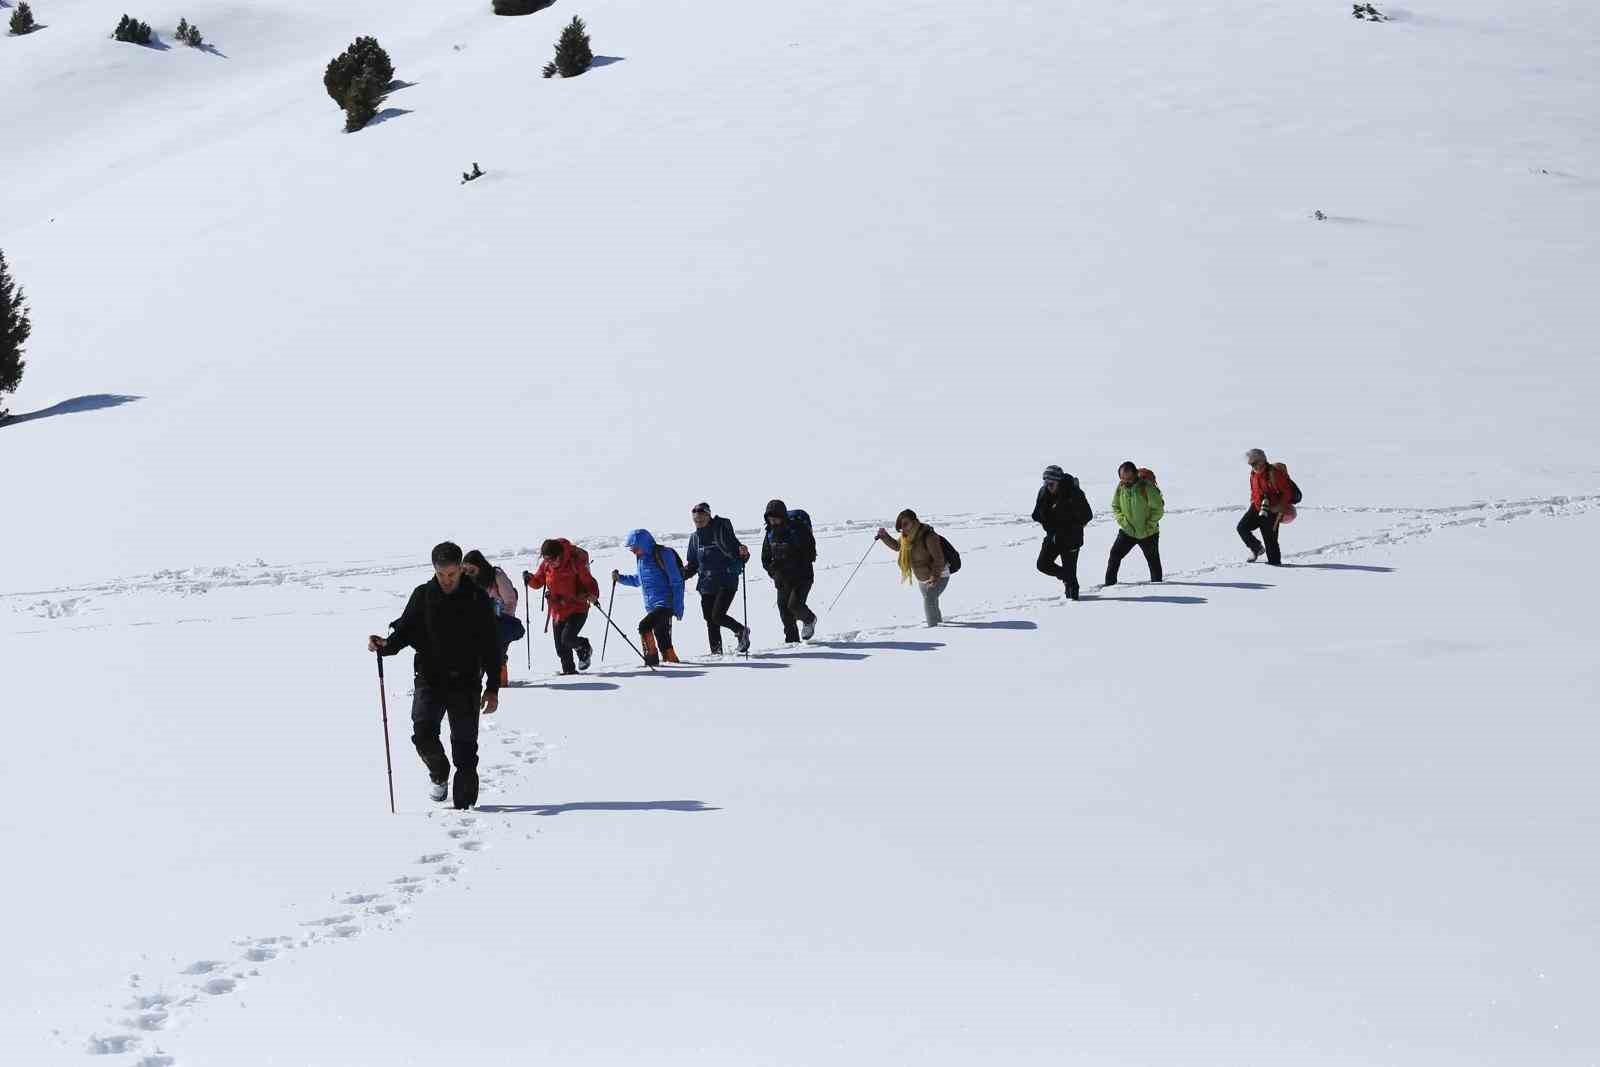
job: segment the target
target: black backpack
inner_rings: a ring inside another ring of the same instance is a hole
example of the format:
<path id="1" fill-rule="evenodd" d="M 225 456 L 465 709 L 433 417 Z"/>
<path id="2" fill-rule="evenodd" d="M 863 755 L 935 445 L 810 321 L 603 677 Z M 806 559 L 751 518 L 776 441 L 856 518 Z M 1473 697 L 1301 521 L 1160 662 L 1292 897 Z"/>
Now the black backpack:
<path id="1" fill-rule="evenodd" d="M 962 565 L 961 557 L 958 551 L 942 534 L 938 534 L 939 539 L 949 572 L 953 575 L 959 571 Z"/>

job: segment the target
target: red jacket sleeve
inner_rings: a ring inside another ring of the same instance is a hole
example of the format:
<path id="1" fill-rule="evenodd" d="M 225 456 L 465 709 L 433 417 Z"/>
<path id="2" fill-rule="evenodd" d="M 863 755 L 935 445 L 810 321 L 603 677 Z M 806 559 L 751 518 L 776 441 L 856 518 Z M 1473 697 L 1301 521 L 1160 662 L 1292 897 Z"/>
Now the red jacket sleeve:
<path id="1" fill-rule="evenodd" d="M 1252 471 L 1250 477 L 1251 499 L 1251 510 L 1260 510 L 1266 492 L 1267 482 L 1266 473 Z"/>

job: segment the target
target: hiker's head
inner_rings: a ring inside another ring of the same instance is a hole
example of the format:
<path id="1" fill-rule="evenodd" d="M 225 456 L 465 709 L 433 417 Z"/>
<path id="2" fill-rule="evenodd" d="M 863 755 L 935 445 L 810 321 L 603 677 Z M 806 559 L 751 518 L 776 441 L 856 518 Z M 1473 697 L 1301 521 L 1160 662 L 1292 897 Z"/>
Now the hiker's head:
<path id="1" fill-rule="evenodd" d="M 1118 478 L 1122 485 L 1131 485 L 1137 480 L 1137 466 L 1131 461 L 1125 461 L 1118 467 Z"/>
<path id="2" fill-rule="evenodd" d="M 471 550 L 465 553 L 462 563 L 462 569 L 478 585 L 483 588 L 489 588 L 494 582 L 494 568 L 479 550 Z"/>
<path id="3" fill-rule="evenodd" d="M 705 528 L 710 523 L 712 516 L 709 504 L 703 502 L 694 506 L 691 511 L 692 522 L 697 529 Z"/>
<path id="4" fill-rule="evenodd" d="M 1258 448 L 1248 450 L 1246 458 L 1248 464 L 1253 470 L 1260 471 L 1265 470 L 1268 465 L 1268 460 L 1264 451 Z"/>
<path id="5" fill-rule="evenodd" d="M 462 573 L 463 554 L 459 546 L 451 542 L 444 542 L 435 546 L 431 554 L 431 559 L 437 580 L 444 593 L 453 593 L 459 584 Z"/>
<path id="6" fill-rule="evenodd" d="M 541 544 L 540 554 L 542 558 L 550 560 L 556 560 L 562 555 L 562 547 L 560 541 L 556 539 L 547 539 Z"/>
<path id="7" fill-rule="evenodd" d="M 920 521 L 914 511 L 910 509 L 905 509 L 899 513 L 895 521 L 895 528 L 897 532 L 904 533 L 910 527 L 919 523 Z"/>
<path id="8" fill-rule="evenodd" d="M 1065 478 L 1063 470 L 1057 465 L 1052 464 L 1045 469 L 1042 476 L 1045 489 L 1052 494 L 1058 492 L 1061 484 Z"/>
<path id="9" fill-rule="evenodd" d="M 765 522 L 771 527 L 776 528 L 783 526 L 787 521 L 787 508 L 783 501 L 778 499 L 772 499 L 764 511 Z"/>
<path id="10" fill-rule="evenodd" d="M 629 546 L 630 550 L 636 558 L 643 558 L 647 551 L 641 546 L 636 544 Z"/>

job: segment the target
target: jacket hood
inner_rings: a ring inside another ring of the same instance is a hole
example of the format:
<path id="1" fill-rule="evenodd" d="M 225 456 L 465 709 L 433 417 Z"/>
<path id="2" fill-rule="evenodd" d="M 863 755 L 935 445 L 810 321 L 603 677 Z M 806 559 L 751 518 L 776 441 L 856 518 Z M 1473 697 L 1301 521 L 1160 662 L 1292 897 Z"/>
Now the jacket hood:
<path id="1" fill-rule="evenodd" d="M 653 553 L 656 546 L 656 541 L 648 530 L 640 528 L 630 532 L 625 542 L 625 547 L 630 549 L 638 548 L 644 551 L 647 555 Z"/>

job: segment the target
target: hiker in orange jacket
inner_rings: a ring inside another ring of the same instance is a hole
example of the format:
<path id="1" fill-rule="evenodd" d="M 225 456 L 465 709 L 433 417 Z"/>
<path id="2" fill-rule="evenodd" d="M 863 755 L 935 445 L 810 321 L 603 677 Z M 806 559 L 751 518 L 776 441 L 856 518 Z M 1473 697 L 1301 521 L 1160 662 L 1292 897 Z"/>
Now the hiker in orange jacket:
<path id="1" fill-rule="evenodd" d="M 563 675 L 570 675 L 589 668 L 593 652 L 591 643 L 581 635 L 591 604 L 599 601 L 599 586 L 591 571 L 587 553 L 565 539 L 548 539 L 541 545 L 541 560 L 536 572 L 523 571 L 524 584 L 530 589 L 544 589 L 546 593 L 546 609 L 551 619 L 553 639 Z"/>

